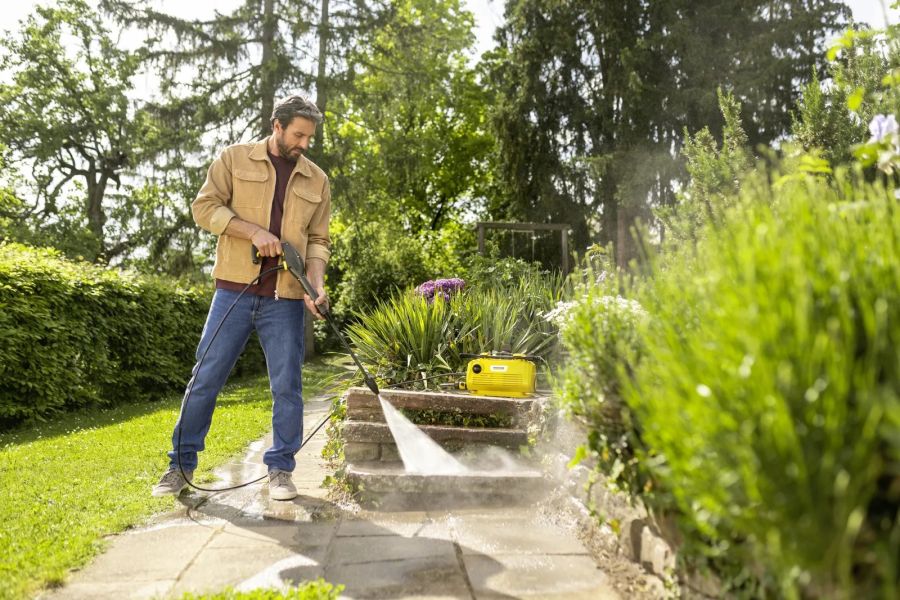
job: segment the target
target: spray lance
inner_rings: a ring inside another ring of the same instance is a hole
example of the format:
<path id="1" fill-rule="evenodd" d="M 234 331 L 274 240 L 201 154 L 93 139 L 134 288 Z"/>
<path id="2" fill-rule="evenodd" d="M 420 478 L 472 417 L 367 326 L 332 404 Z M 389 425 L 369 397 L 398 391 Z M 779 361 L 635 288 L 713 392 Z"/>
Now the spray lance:
<path id="1" fill-rule="evenodd" d="M 208 353 L 216 336 L 241 297 L 248 291 L 250 287 L 272 273 L 285 269 L 300 282 L 305 292 L 313 299 L 317 298 L 317 292 L 305 275 L 305 261 L 296 249 L 288 242 L 282 241 L 282 256 L 278 266 L 261 272 L 257 277 L 247 284 L 226 311 L 213 333 L 210 342 L 198 360 L 197 371 Z M 377 396 L 381 393 L 375 380 L 364 367 L 347 340 L 338 327 L 329 309 L 324 306 L 316 305 L 316 309 L 327 321 L 363 375 L 366 386 Z M 189 486 L 200 491 L 211 492 L 221 492 L 241 488 L 263 480 L 265 476 L 233 486 L 215 489 L 200 487 L 187 480 L 181 461 L 182 420 L 180 417 L 178 421 L 175 451 L 179 470 Z M 298 453 L 333 415 L 329 414 L 300 445 Z M 192 376 L 182 403 L 182 413 L 189 402 L 195 380 Z M 261 256 L 256 247 L 251 245 L 251 256 L 253 264 L 259 264 Z"/>

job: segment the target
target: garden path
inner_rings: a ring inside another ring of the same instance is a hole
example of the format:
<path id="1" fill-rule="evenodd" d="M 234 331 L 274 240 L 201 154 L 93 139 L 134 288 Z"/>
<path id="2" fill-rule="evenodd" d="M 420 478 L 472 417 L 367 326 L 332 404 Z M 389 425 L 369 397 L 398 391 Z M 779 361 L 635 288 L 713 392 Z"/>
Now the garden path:
<path id="1" fill-rule="evenodd" d="M 142 527 L 111 538 L 107 551 L 82 570 L 72 574 L 66 586 L 42 595 L 53 600 L 112 598 L 177 598 L 185 592 L 219 592 L 228 585 L 242 591 L 260 587 L 283 587 L 319 577 L 345 586 L 344 598 L 458 598 L 467 599 L 552 598 L 605 600 L 619 598 L 609 579 L 574 536 L 541 518 L 534 508 L 504 508 L 403 512 L 374 512 L 339 506 L 327 500 L 321 482 L 331 472 L 320 455 L 326 441 L 324 427 L 299 454 L 294 479 L 301 496 L 292 502 L 270 501 L 265 485 L 212 495 L 184 494 L 179 500 L 180 508 Z M 269 440 L 255 442 L 247 456 L 222 468 L 218 474 L 226 481 L 244 481 L 265 472 L 260 457 Z M 311 428 L 327 415 L 330 404 L 322 398 L 306 402 L 306 424 Z"/>

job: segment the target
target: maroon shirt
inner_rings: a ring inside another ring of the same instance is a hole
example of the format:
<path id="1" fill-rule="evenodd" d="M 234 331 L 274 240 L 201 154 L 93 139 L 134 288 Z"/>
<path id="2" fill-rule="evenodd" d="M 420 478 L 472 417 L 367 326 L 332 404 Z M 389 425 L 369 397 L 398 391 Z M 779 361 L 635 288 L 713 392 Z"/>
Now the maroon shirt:
<path id="1" fill-rule="evenodd" d="M 274 194 L 271 207 L 269 232 L 280 239 L 285 196 L 287 187 L 296 162 L 274 155 L 267 148 L 267 153 L 276 171 L 276 178 Z M 274 297 L 278 272 L 274 272 L 265 276 L 262 281 L 250 287 L 247 292 L 248 293 L 260 296 Z M 216 279 L 216 288 L 237 291 L 243 290 L 246 284 Z M 265 257 L 262 261 L 260 272 L 276 267 L 278 263 L 278 257 Z"/>

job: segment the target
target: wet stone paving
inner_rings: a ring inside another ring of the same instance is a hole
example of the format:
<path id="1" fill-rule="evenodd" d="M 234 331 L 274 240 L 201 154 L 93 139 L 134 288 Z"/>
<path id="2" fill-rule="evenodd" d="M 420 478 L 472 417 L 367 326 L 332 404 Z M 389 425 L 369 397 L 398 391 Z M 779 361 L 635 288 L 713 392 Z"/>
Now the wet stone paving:
<path id="1" fill-rule="evenodd" d="M 320 577 L 345 587 L 342 598 L 496 599 L 511 598 L 610 599 L 624 597 L 615 592 L 607 576 L 572 533 L 542 519 L 535 506 L 478 508 L 382 512 L 337 505 L 328 500 L 322 483 L 329 470 L 320 455 L 326 441 L 323 428 L 300 453 L 293 479 L 301 495 L 292 502 L 271 501 L 264 484 L 211 495 L 186 492 L 177 502 L 178 509 L 144 526 L 110 538 L 107 550 L 85 568 L 71 574 L 64 587 L 43 593 L 42 598 L 178 598 L 186 592 L 209 593 L 225 589 L 285 588 Z M 265 473 L 260 457 L 269 440 L 256 441 L 246 457 L 220 469 L 218 474 L 225 482 L 251 479 Z M 328 413 L 328 401 L 306 401 L 306 423 L 316 424 Z"/>

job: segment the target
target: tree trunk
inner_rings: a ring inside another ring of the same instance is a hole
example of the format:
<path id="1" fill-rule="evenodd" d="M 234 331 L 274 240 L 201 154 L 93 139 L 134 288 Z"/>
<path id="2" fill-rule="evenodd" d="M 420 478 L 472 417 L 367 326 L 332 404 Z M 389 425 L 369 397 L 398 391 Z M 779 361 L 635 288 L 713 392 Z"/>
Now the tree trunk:
<path id="1" fill-rule="evenodd" d="M 638 244 L 633 229 L 636 224 L 636 210 L 634 206 L 626 202 L 619 205 L 617 211 L 617 218 L 616 263 L 619 268 L 627 268 L 630 262 L 638 258 Z"/>
<path id="2" fill-rule="evenodd" d="M 321 7 L 319 27 L 319 48 L 316 81 L 316 104 L 320 111 L 325 114 L 328 97 L 327 82 L 327 69 L 328 45 L 330 37 L 329 18 L 329 0 L 321 0 Z M 324 122 L 318 124 L 314 146 L 316 157 L 321 158 L 324 141 Z"/>
<path id="3" fill-rule="evenodd" d="M 599 184 L 600 202 L 602 206 L 601 227 L 599 238 L 602 245 L 606 246 L 612 243 L 615 250 L 619 235 L 618 201 L 615 181 L 608 172 L 603 174 Z"/>
<path id="4" fill-rule="evenodd" d="M 262 54 L 260 88 L 260 112 L 259 116 L 260 132 L 260 137 L 267 137 L 271 132 L 272 128 L 270 122 L 273 109 L 276 90 L 277 61 L 275 57 L 274 47 L 275 35 L 278 23 L 274 13 L 274 6 L 275 0 L 264 0 L 264 7 L 262 39 Z"/>
<path id="5" fill-rule="evenodd" d="M 105 255 L 104 225 L 107 219 L 102 204 L 109 175 L 105 172 L 97 173 L 93 164 L 91 164 L 87 179 L 87 203 L 86 208 L 88 227 L 96 240 L 97 254 L 95 258 L 108 259 Z"/>

